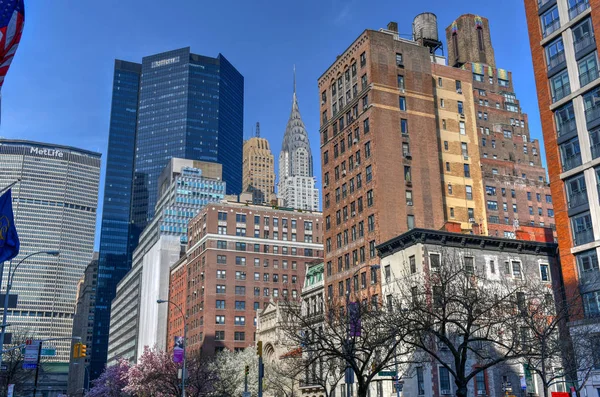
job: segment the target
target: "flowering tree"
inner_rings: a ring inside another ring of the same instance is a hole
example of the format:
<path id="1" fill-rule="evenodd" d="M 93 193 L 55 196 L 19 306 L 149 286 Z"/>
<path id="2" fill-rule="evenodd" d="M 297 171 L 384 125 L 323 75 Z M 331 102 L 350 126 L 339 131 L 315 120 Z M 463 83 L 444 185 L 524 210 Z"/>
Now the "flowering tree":
<path id="1" fill-rule="evenodd" d="M 131 367 L 128 373 L 129 383 L 124 390 L 136 396 L 153 397 L 175 397 L 181 395 L 181 380 L 178 375 L 181 365 L 173 362 L 171 353 L 146 347 L 137 364 Z M 193 397 L 207 394 L 212 391 L 216 377 L 208 365 L 209 360 L 198 354 L 187 354 L 187 365 L 186 392 L 188 396 Z"/>
<path id="2" fill-rule="evenodd" d="M 123 390 L 128 386 L 128 374 L 131 368 L 130 363 L 124 359 L 119 359 L 117 364 L 106 368 L 99 378 L 93 381 L 93 386 L 86 395 L 86 397 L 126 397 L 131 395 Z"/>

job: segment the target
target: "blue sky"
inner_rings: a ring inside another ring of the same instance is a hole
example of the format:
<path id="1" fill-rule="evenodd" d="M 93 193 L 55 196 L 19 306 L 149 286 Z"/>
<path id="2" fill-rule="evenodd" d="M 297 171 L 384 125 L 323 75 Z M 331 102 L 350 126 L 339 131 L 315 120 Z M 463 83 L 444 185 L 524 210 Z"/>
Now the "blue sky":
<path id="1" fill-rule="evenodd" d="M 378 0 L 304 0 L 291 2 L 286 0 L 216 1 L 179 0 L 171 2 L 152 0 L 106 0 L 102 1 L 26 0 L 26 25 L 20 46 L 2 89 L 2 120 L 0 136 L 70 145 L 100 152 L 106 156 L 114 58 L 140 62 L 143 56 L 187 46 L 195 53 L 212 56 L 222 52 L 245 77 L 244 135 L 249 138 L 257 121 L 261 122 L 261 136 L 268 138 L 277 157 L 291 106 L 293 64 L 297 71 L 297 89 L 301 112 L 310 136 L 315 162 L 315 173 L 321 185 L 318 137 L 319 115 L 319 97 L 317 78 L 365 28 L 379 29 L 392 20 L 398 22 L 400 33 L 410 33 L 413 16 L 423 12 L 434 12 L 438 17 L 440 36 L 454 19 L 465 12 L 489 17 L 497 66 L 512 71 L 517 95 L 525 112 L 529 114 L 532 137 L 541 139 L 541 131 L 524 9 L 523 0 L 485 1 L 459 0 L 433 0 L 425 2 Z M 102 203 L 102 179 L 99 203 Z"/>

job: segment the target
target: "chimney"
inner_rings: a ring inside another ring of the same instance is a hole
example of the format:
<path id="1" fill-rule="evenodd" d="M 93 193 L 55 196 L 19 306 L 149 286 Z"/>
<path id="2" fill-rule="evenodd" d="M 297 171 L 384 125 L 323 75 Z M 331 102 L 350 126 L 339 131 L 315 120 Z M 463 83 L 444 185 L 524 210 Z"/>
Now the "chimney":
<path id="1" fill-rule="evenodd" d="M 387 30 L 397 33 L 398 33 L 398 24 L 399 23 L 391 21 L 393 22 L 389 22 L 387 26 Z"/>

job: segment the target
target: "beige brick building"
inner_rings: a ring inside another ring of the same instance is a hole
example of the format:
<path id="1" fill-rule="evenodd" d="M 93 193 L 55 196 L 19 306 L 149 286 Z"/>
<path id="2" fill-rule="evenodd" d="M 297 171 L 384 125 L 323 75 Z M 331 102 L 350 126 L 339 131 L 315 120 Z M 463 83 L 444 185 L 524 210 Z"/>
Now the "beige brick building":
<path id="1" fill-rule="evenodd" d="M 243 189 L 247 192 L 252 192 L 253 196 L 253 203 L 260 204 L 270 202 L 274 197 L 275 176 L 274 167 L 274 157 L 270 149 L 269 143 L 265 138 L 261 138 L 257 136 L 249 139 L 244 142 L 243 149 Z"/>

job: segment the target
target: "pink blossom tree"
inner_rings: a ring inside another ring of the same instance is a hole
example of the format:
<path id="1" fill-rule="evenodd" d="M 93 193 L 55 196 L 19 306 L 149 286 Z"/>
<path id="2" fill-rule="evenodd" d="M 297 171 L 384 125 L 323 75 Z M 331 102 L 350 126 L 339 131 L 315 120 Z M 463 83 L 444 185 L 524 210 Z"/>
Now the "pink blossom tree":
<path id="1" fill-rule="evenodd" d="M 123 359 L 119 359 L 117 364 L 106 368 L 99 378 L 93 381 L 93 387 L 86 393 L 86 397 L 127 397 L 131 395 L 124 391 L 128 384 L 128 374 L 131 368 L 129 361 Z"/>

